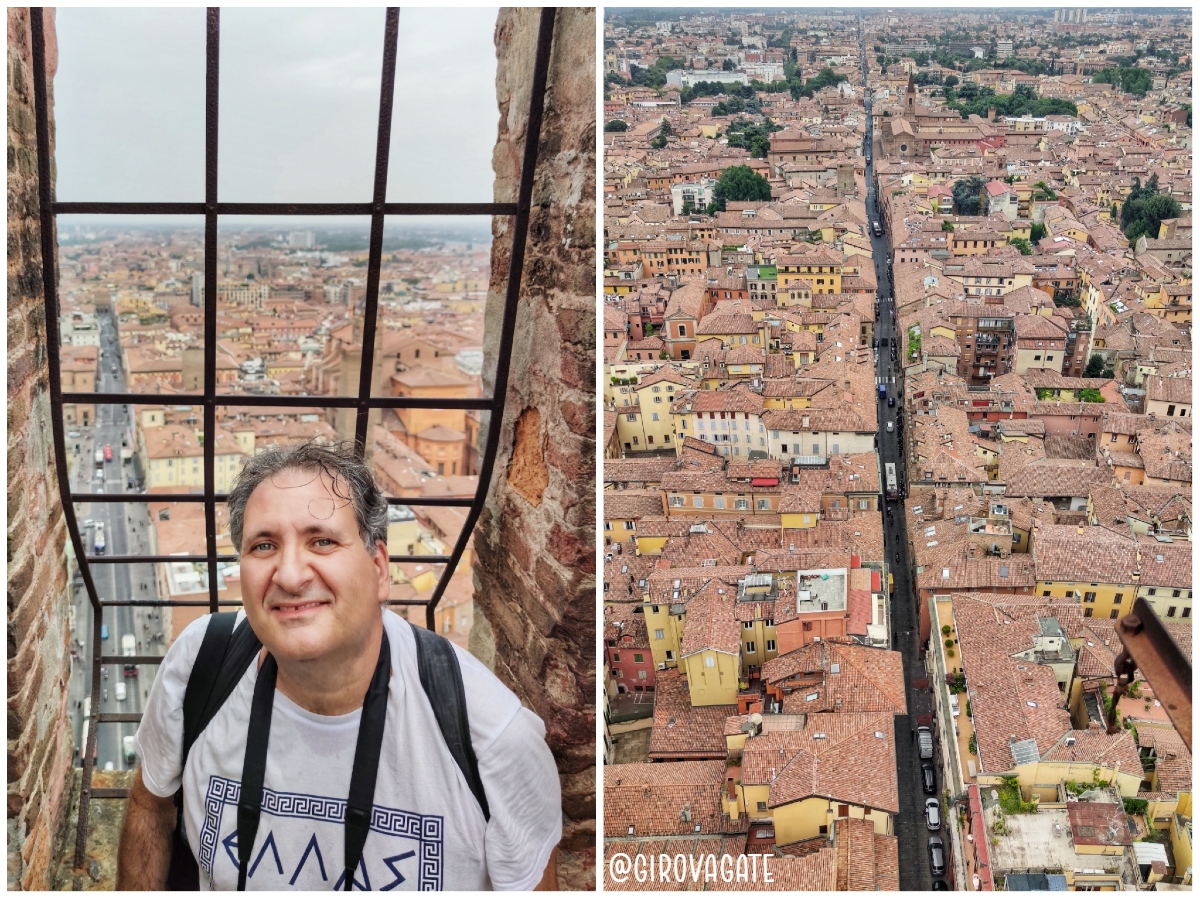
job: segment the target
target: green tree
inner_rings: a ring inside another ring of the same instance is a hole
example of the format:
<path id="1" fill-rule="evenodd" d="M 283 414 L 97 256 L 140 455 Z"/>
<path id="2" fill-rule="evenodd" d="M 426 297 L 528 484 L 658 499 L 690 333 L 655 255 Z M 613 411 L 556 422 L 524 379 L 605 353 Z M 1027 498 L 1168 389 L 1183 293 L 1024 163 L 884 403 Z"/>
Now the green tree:
<path id="1" fill-rule="evenodd" d="M 725 211 L 727 201 L 766 201 L 771 199 L 770 187 L 766 179 L 757 174 L 748 166 L 733 166 L 723 171 L 713 192 L 713 204 L 721 211 Z"/>
<path id="2" fill-rule="evenodd" d="M 972 216 L 980 215 L 982 208 L 982 192 L 985 186 L 985 181 L 981 176 L 975 175 L 969 178 L 956 181 L 952 186 L 952 195 L 957 212 L 961 215 Z"/>
<path id="3" fill-rule="evenodd" d="M 734 71 L 736 68 L 736 63 L 732 59 L 726 58 L 723 63 L 722 66 L 723 71 Z"/>
<path id="4" fill-rule="evenodd" d="M 626 132 L 628 129 L 628 124 L 624 121 L 618 119 L 614 119 L 606 123 L 604 127 L 604 132 Z"/>
<path id="5" fill-rule="evenodd" d="M 1007 243 L 1016 247 L 1022 255 L 1033 255 L 1033 250 L 1028 240 L 1023 238 L 1015 237 L 1009 239 Z"/>
<path id="6" fill-rule="evenodd" d="M 941 230 L 944 232 L 953 232 L 955 228 L 954 224 L 948 220 L 943 219 L 941 226 Z"/>
<path id="7" fill-rule="evenodd" d="M 1143 186 L 1138 177 L 1134 177 L 1131 190 L 1120 210 L 1120 224 L 1123 232 L 1133 246 L 1139 237 L 1144 235 L 1151 238 L 1157 238 L 1161 221 L 1165 219 L 1178 217 L 1181 212 L 1180 204 L 1168 195 L 1159 193 L 1156 173 Z"/>
<path id="8" fill-rule="evenodd" d="M 1110 84 L 1120 88 L 1124 92 L 1132 94 L 1138 97 L 1143 97 L 1151 89 L 1153 77 L 1149 70 L 1138 67 L 1131 67 L 1120 66 L 1105 69 L 1093 76 L 1093 83 Z"/>
<path id="9" fill-rule="evenodd" d="M 1100 378 L 1105 368 L 1104 358 L 1099 354 L 1093 354 L 1089 359 L 1084 372 L 1084 377 L 1089 378 Z"/>
<path id="10" fill-rule="evenodd" d="M 1036 244 L 1046 237 L 1046 227 L 1042 224 L 1034 224 L 1031 226 L 1030 237 L 1029 239 L 1032 244 Z"/>
<path id="11" fill-rule="evenodd" d="M 950 88 L 957 86 L 960 83 L 958 77 L 954 75 L 949 75 L 945 77 L 945 78 L 943 83 L 945 87 Z"/>

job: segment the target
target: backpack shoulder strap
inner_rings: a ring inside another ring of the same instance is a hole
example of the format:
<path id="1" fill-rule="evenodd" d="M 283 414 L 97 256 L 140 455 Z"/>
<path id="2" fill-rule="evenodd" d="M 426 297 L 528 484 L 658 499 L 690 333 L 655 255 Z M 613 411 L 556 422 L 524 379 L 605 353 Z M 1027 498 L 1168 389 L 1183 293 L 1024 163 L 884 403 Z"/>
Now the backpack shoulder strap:
<path id="1" fill-rule="evenodd" d="M 417 625 L 412 625 L 411 629 L 416 640 L 418 667 L 422 686 L 431 705 L 448 748 L 462 772 L 482 811 L 485 821 L 490 820 L 490 812 L 471 741 L 464 688 L 460 666 L 453 647 L 449 641 L 439 635 Z"/>
<path id="2" fill-rule="evenodd" d="M 236 612 L 216 613 L 211 617 L 186 686 L 183 706 L 184 724 L 181 770 L 185 767 L 192 745 L 227 698 L 240 678 L 254 653 L 257 640 L 245 620 L 235 630 Z M 166 886 L 170 891 L 197 891 L 200 887 L 200 870 L 184 835 L 183 814 L 183 788 L 182 783 L 174 797 L 177 812 L 172 851 Z M 244 656 L 245 664 L 234 664 Z"/>
<path id="3" fill-rule="evenodd" d="M 245 619 L 234 629 L 237 612 L 223 612 L 212 616 L 185 691 L 184 706 L 184 741 L 181 767 L 185 765 L 192 745 L 225 702 L 242 677 L 261 644 Z"/>

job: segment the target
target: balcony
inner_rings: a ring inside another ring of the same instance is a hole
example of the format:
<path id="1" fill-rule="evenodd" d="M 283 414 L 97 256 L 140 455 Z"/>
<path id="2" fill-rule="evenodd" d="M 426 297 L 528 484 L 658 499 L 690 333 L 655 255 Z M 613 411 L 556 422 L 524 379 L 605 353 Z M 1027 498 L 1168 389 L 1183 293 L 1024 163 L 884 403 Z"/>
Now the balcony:
<path id="1" fill-rule="evenodd" d="M 53 274 L 43 281 L 50 410 L 61 512 L 68 533 L 66 551 L 78 611 L 72 620 L 74 666 L 70 691 L 73 720 L 57 721 L 67 736 L 58 745 L 83 744 L 82 763 L 74 780 L 72 833 L 62 865 L 71 875 L 49 875 L 57 888 L 113 889 L 115 836 L 128 786 L 128 771 L 101 771 L 101 752 L 117 769 L 133 765 L 121 750 L 122 736 L 132 737 L 144 696 L 172 633 L 169 617 L 239 606 L 239 594 L 228 593 L 230 547 L 218 545 L 217 515 L 225 496 L 218 477 L 233 477 L 220 458 L 221 434 L 212 440 L 217 417 L 230 407 L 297 409 L 317 406 L 336 410 L 342 437 L 355 439 L 362 451 L 379 443 L 367 436 L 383 411 L 453 409 L 497 416 L 487 437 L 474 496 L 389 497 L 390 506 L 463 509 L 462 531 L 445 541 L 453 550 L 390 554 L 392 568 L 421 565 L 429 588 L 420 596 L 391 599 L 392 606 L 420 606 L 429 627 L 483 510 L 498 452 L 526 248 L 555 11 L 547 9 L 534 23 L 538 53 L 529 94 L 528 132 L 513 137 L 529 149 L 515 168 L 512 203 L 386 203 L 385 185 L 397 58 L 398 10 L 379 15 L 382 71 L 377 113 L 378 153 L 372 141 L 374 197 L 367 203 L 218 203 L 216 147 L 217 67 L 221 11 L 209 10 L 206 25 L 206 106 L 211 112 L 202 131 L 209 169 L 202 203 L 119 203 L 57 200 L 51 192 L 46 38 L 40 10 L 33 10 L 31 24 L 40 201 L 42 235 L 53 235 L 57 216 L 203 216 L 203 289 L 203 349 L 198 350 L 194 402 L 205 414 L 191 425 L 204 460 L 201 481 L 154 495 L 132 492 L 128 470 L 137 460 L 103 460 L 103 477 L 109 490 L 92 491 L 89 466 L 73 480 L 67 467 L 80 446 L 67 447 L 62 409 L 73 403 L 94 403 L 113 417 L 95 424 L 112 428 L 138 427 L 127 415 L 140 404 L 162 403 L 162 394 L 125 382 L 126 371 L 106 366 L 94 393 L 65 390 L 59 351 L 60 294 Z M 215 374 L 219 366 L 215 309 L 220 299 L 217 222 L 224 215 L 331 216 L 357 214 L 371 224 L 364 268 L 365 291 L 358 310 L 362 376 L 338 394 L 277 396 L 223 392 Z M 379 319 L 385 217 L 430 215 L 499 217 L 506 221 L 496 251 L 508 260 L 495 329 L 498 362 L 491 396 L 444 400 L 380 395 L 371 388 L 383 326 Z M 197 543 L 182 556 L 158 552 L 132 535 L 148 538 L 150 504 L 198 512 Z M 61 269 L 52 237 L 42 243 L 41 272 Z M 101 313 L 104 332 L 113 337 L 121 319 L 116 309 Z M 143 666 L 119 691 L 120 664 Z M 122 706 L 109 705 L 102 692 L 110 689 Z M 84 514 L 107 527 L 89 527 Z M 72 728 L 86 736 L 72 742 Z M 16 53 L 10 30 L 10 59 Z"/>

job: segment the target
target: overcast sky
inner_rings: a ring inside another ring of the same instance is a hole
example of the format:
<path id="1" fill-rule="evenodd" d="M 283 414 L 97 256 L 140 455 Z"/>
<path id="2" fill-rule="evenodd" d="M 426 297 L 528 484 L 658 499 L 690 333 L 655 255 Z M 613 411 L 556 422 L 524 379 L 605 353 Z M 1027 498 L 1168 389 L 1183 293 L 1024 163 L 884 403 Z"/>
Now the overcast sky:
<path id="1" fill-rule="evenodd" d="M 364 202 L 371 200 L 383 47 L 384 9 L 224 9 L 221 14 L 219 196 L 221 201 Z M 204 196 L 204 133 L 205 27 L 203 9 L 95 9 L 58 7 L 59 67 L 54 81 L 58 200 L 63 201 L 202 201 Z M 493 196 L 492 154 L 499 115 L 495 97 L 494 9 L 401 9 L 387 201 L 492 202 Z"/>

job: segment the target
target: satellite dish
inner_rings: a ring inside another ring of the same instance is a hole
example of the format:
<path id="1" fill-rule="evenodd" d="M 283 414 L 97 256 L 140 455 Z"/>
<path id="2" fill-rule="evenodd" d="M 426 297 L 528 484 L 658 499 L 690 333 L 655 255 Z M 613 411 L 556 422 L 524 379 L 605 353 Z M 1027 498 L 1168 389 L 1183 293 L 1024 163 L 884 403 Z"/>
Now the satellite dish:
<path id="1" fill-rule="evenodd" d="M 750 715 L 749 719 L 750 723 L 756 727 L 760 726 L 762 723 L 762 714 L 755 712 Z"/>

